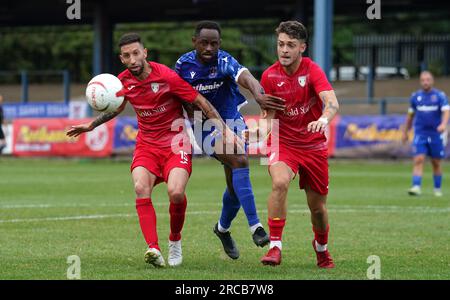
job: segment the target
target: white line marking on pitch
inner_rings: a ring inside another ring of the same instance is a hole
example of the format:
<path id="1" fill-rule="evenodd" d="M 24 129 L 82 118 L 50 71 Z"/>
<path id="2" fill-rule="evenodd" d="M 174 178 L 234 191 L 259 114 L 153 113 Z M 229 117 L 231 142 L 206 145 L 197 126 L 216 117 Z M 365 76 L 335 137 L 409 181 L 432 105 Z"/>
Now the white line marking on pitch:
<path id="1" fill-rule="evenodd" d="M 39 218 L 21 219 L 0 220 L 0 223 L 11 223 L 30 222 L 54 221 L 80 220 L 87 219 L 101 219 L 105 218 L 124 217 L 130 217 L 135 215 L 133 214 L 110 214 L 108 215 L 88 215 L 78 216 L 56 217 Z"/>
<path id="2" fill-rule="evenodd" d="M 65 221 L 76 220 L 93 219 L 116 218 L 122 218 L 135 217 L 137 214 L 97 214 L 95 215 L 86 215 L 74 216 L 54 217 L 38 218 L 20 219 L 12 219 L 0 220 L 0 223 L 11 223 L 34 222 L 57 221 Z M 329 209 L 329 213 L 348 213 L 371 212 L 381 213 L 400 212 L 405 212 L 405 208 L 398 207 L 402 209 L 395 209 L 390 211 L 382 209 L 364 209 L 366 207 L 361 207 L 362 209 L 354 209 L 350 208 L 338 209 Z M 443 208 L 421 207 L 421 209 L 413 210 L 409 212 L 430 213 L 443 213 L 450 212 L 450 208 Z M 196 215 L 215 214 L 219 215 L 220 211 L 187 211 L 187 215 Z M 288 211 L 290 213 L 309 213 L 309 209 L 296 209 Z M 158 218 L 164 217 L 168 217 L 168 214 L 161 214 Z M 266 210 L 258 210 L 259 214 L 266 213 Z M 370 207 L 376 207 L 375 205 Z"/>
<path id="3" fill-rule="evenodd" d="M 60 204 L 6 204 L 0 205 L 0 209 L 8 209 L 31 208 L 62 208 L 69 207 L 67 208 L 90 207 L 132 207 L 136 204 L 129 202 L 131 203 L 100 203 L 92 204 L 84 203 Z M 188 206 L 204 206 L 208 205 L 208 203 L 188 203 Z M 163 203 L 153 203 L 154 206 L 168 206 L 170 202 L 165 202 Z"/>

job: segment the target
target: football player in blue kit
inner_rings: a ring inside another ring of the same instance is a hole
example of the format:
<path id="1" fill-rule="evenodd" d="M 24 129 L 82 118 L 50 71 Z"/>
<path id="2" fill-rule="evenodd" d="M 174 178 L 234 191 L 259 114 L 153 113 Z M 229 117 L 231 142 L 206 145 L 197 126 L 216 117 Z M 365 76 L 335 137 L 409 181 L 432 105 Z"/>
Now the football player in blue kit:
<path id="1" fill-rule="evenodd" d="M 444 92 L 437 89 L 433 88 L 434 79 L 432 74 L 428 71 L 423 71 L 420 75 L 420 79 L 421 89 L 412 94 L 410 101 L 410 106 L 408 112 L 405 129 L 403 133 L 403 142 L 407 141 L 407 134 L 413 124 L 414 130 L 413 150 L 414 160 L 412 186 L 407 192 L 411 195 L 420 195 L 424 161 L 426 156 L 430 156 L 433 169 L 434 195 L 438 197 L 442 196 L 441 186 L 442 184 L 442 174 L 441 161 L 444 157 L 444 142 L 447 131 L 447 125 L 449 120 L 450 108 L 448 100 Z"/>
<path id="2" fill-rule="evenodd" d="M 197 25 L 192 39 L 194 50 L 184 54 L 177 61 L 175 68 L 176 72 L 212 103 L 221 116 L 238 136 L 242 136 L 242 131 L 248 129 L 239 110 L 246 103 L 246 99 L 239 91 L 238 84 L 250 91 L 262 109 L 272 109 L 285 110 L 283 99 L 265 94 L 260 84 L 244 66 L 240 65 L 238 61 L 228 53 L 219 49 L 221 42 L 221 29 L 218 23 L 210 21 L 201 21 Z M 256 210 L 255 201 L 250 180 L 248 156 L 245 150 L 237 153 L 235 147 L 223 147 L 223 143 L 216 142 L 221 138 L 214 128 L 208 130 L 208 126 L 202 126 L 203 130 L 199 132 L 194 128 L 194 134 L 197 144 L 201 146 L 204 152 L 212 156 L 223 164 L 226 178 L 226 187 L 222 200 L 223 205 L 221 215 L 213 230 L 221 241 L 226 254 L 233 259 L 238 259 L 239 251 L 230 234 L 231 223 L 242 206 L 245 213 L 254 243 L 258 246 L 263 247 L 269 243 L 269 238 L 260 221 Z M 185 107 L 192 121 L 192 106 L 190 109 Z"/>

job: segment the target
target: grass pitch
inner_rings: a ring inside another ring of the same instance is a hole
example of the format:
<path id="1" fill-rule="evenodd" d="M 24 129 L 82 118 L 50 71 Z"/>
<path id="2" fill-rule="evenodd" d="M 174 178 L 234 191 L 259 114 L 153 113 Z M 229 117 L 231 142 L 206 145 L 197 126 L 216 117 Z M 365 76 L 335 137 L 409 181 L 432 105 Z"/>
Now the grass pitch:
<path id="1" fill-rule="evenodd" d="M 350 279 L 367 279 L 367 270 L 373 263 L 367 259 L 372 255 L 380 257 L 381 279 L 450 279 L 450 192 L 448 188 L 449 172 L 444 175 L 444 198 L 435 198 L 432 193 L 432 180 L 430 166 L 426 167 L 423 182 L 423 196 L 411 197 L 405 193 L 410 184 L 411 163 L 404 162 L 330 161 L 330 192 L 328 202 L 330 225 L 329 248 L 337 267 L 331 270 L 321 270 L 316 267 L 311 242 L 313 236 L 304 192 L 299 190 L 297 179 L 292 182 L 288 197 L 288 217 L 283 238 L 283 263 L 276 268 L 261 265 L 259 259 L 268 250 L 259 248 L 253 244 L 242 209 L 233 224 L 232 232 L 242 255 L 236 262 L 227 257 L 212 229 L 220 214 L 222 194 L 225 186 L 223 170 L 219 163 L 210 159 L 195 159 L 193 173 L 187 190 L 188 206 L 183 236 L 184 264 L 177 268 L 156 269 L 142 261 L 146 246 L 140 230 L 134 206 L 134 196 L 128 161 L 93 160 L 23 159 L 0 158 L 0 279 L 67 279 L 67 258 L 74 254 L 81 258 L 81 279 Z M 266 167 L 258 164 L 259 160 L 252 160 L 251 173 L 260 219 L 267 229 L 266 201 L 271 186 Z M 167 259 L 167 240 L 169 232 L 168 198 L 165 185 L 158 185 L 152 196 L 158 216 L 158 231 L 163 254 Z"/>

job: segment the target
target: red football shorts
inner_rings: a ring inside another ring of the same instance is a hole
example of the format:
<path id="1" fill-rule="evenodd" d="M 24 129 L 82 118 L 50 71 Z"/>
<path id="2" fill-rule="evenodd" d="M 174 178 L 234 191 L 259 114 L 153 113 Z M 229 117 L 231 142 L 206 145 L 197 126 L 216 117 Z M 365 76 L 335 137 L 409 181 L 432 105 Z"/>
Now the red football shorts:
<path id="1" fill-rule="evenodd" d="M 142 143 L 137 143 L 135 149 L 131 166 L 131 172 L 135 168 L 139 166 L 146 168 L 146 169 L 157 177 L 155 184 L 156 185 L 162 182 L 167 182 L 171 170 L 175 168 L 181 168 L 186 170 L 190 177 L 192 170 L 192 150 L 189 154 L 185 151 L 179 150 L 175 154 L 170 147 L 166 148 L 155 147 Z"/>
<path id="2" fill-rule="evenodd" d="M 269 167 L 279 161 L 283 162 L 288 165 L 295 174 L 299 173 L 299 185 L 300 189 L 304 189 L 306 185 L 316 192 L 322 195 L 327 195 L 328 193 L 329 178 L 328 169 L 328 154 L 327 149 L 322 150 L 301 149 L 280 144 L 277 152 L 268 153 L 269 161 Z"/>

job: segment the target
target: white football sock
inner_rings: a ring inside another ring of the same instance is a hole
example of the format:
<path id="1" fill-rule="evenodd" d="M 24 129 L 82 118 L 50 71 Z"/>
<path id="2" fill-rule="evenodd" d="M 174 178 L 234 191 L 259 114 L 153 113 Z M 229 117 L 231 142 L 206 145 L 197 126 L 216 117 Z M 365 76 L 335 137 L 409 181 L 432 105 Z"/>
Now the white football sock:
<path id="1" fill-rule="evenodd" d="M 251 226 L 250 229 L 250 230 L 253 235 L 258 227 L 262 227 L 262 224 L 261 223 L 257 223 L 257 224 Z"/>
<path id="2" fill-rule="evenodd" d="M 224 233 L 228 231 L 229 229 L 230 228 L 225 228 L 221 226 L 220 221 L 218 223 L 218 231 Z"/>
<path id="3" fill-rule="evenodd" d="M 274 247 L 278 247 L 281 251 L 282 247 L 282 242 L 280 241 L 270 241 L 270 249 Z"/>
<path id="4" fill-rule="evenodd" d="M 317 252 L 323 252 L 327 250 L 327 244 L 323 245 L 319 244 L 315 239 L 315 247 Z"/>

